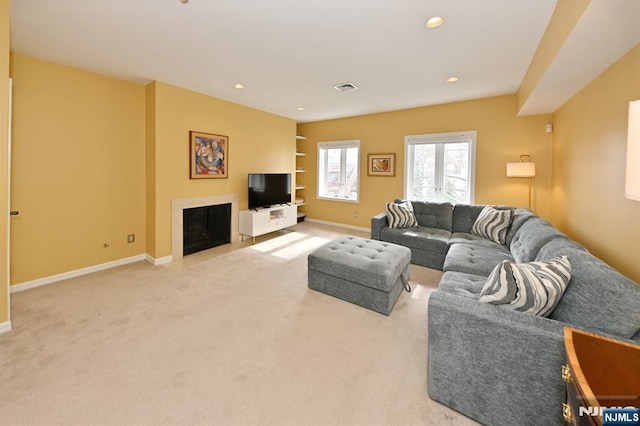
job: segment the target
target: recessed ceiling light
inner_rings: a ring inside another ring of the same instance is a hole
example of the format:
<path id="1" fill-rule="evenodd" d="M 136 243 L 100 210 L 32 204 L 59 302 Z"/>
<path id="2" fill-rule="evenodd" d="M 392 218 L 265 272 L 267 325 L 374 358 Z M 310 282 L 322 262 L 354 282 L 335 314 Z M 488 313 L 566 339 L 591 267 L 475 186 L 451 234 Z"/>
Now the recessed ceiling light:
<path id="1" fill-rule="evenodd" d="M 458 81 L 459 79 L 458 77 L 452 76 L 453 77 L 449 77 L 446 81 L 449 83 L 453 83 Z"/>
<path id="2" fill-rule="evenodd" d="M 437 16 L 430 18 L 426 23 L 426 27 L 429 28 L 434 28 L 438 27 L 443 24 L 444 20 L 443 18 L 439 16 Z"/>
<path id="3" fill-rule="evenodd" d="M 188 0 L 179 0 L 181 3 L 186 4 L 190 1 Z"/>
<path id="4" fill-rule="evenodd" d="M 302 111 L 306 108 L 302 107 L 299 107 L 297 109 L 300 111 Z"/>
<path id="5" fill-rule="evenodd" d="M 239 89 L 244 89 L 244 85 L 239 83 L 237 84 L 236 85 L 235 83 L 234 88 Z"/>

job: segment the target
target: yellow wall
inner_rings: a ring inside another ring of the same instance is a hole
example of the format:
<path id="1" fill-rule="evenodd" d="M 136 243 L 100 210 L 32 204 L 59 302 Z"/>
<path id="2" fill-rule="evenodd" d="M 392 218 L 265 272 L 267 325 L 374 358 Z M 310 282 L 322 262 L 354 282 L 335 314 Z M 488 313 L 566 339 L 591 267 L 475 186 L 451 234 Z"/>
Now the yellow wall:
<path id="1" fill-rule="evenodd" d="M 640 265 L 638 261 L 638 242 L 640 238 L 640 202 L 624 199 L 624 180 L 628 110 L 628 102 L 640 99 L 640 44 L 635 47 L 554 113 L 554 154 L 552 201 L 552 219 L 555 225 L 570 236 L 583 244 L 596 255 L 636 281 L 640 283 Z"/>
<path id="2" fill-rule="evenodd" d="M 145 153 L 146 171 L 145 180 L 146 202 L 146 253 L 156 259 L 155 247 L 156 241 L 156 178 L 156 148 L 155 144 L 156 136 L 156 99 L 155 95 L 156 89 L 156 82 L 152 82 L 146 86 L 145 91 Z"/>
<path id="3" fill-rule="evenodd" d="M 146 253 L 158 259 L 171 254 L 171 200 L 237 193 L 240 197 L 240 208 L 247 207 L 247 174 L 251 172 L 294 172 L 295 121 L 158 82 L 142 86 L 14 53 L 11 57 L 11 73 L 14 79 L 14 100 L 12 208 L 20 210 L 20 216 L 12 219 L 12 285 Z M 229 177 L 224 179 L 189 180 L 188 130 L 217 133 L 229 136 Z M 136 233 L 136 243 L 127 245 L 126 239 L 128 233 Z"/>
<path id="4" fill-rule="evenodd" d="M 154 90 L 155 102 L 155 163 L 151 166 L 155 167 L 155 245 L 149 252 L 155 259 L 171 255 L 171 201 L 177 199 L 233 194 L 240 195 L 240 209 L 248 208 L 247 175 L 252 172 L 293 172 L 295 165 L 295 138 L 296 124 L 293 120 L 215 98 L 163 83 L 157 82 L 147 88 L 147 93 Z M 225 135 L 229 137 L 228 156 L 228 179 L 204 179 L 190 180 L 189 175 L 189 130 Z M 149 107 L 147 103 L 147 122 L 149 122 Z M 147 145 L 147 153 L 152 148 Z"/>
<path id="5" fill-rule="evenodd" d="M 297 144 L 308 155 L 301 160 L 307 171 L 299 178 L 304 184 L 305 211 L 310 218 L 364 227 L 368 227 L 372 216 L 384 210 L 384 203 L 403 196 L 404 174 L 404 137 L 408 135 L 477 130 L 476 159 L 476 182 L 475 203 L 506 204 L 526 207 L 528 203 L 528 188 L 526 179 L 506 178 L 506 162 L 518 161 L 520 154 L 530 154 L 536 163 L 537 175 L 534 180 L 534 194 L 533 209 L 542 217 L 550 217 L 551 161 L 551 135 L 545 132 L 545 124 L 552 122 L 550 115 L 516 117 L 516 94 L 405 110 L 311 123 L 300 124 L 297 131 L 308 138 Z M 316 199 L 317 151 L 317 141 L 361 139 L 360 203 L 356 204 Z M 367 177 L 366 164 L 367 153 L 395 152 L 396 156 L 396 177 Z M 359 218 L 352 217 L 355 210 Z"/>
<path id="6" fill-rule="evenodd" d="M 8 160 L 8 113 L 9 99 L 8 88 L 10 47 L 9 40 L 9 0 L 0 0 L 0 172 L 0 294 L 0 325 L 9 320 L 9 300 L 8 291 L 9 287 L 7 258 L 8 246 L 7 224 L 9 207 L 7 203 L 9 183 L 7 174 Z"/>
<path id="7" fill-rule="evenodd" d="M 11 263 L 11 283 L 15 284 L 145 253 L 145 153 L 144 134 L 145 92 L 142 86 L 14 53 L 11 57 L 11 71 L 14 87 L 13 105 L 12 208 L 20 211 L 20 216 L 12 218 Z M 127 245 L 128 233 L 136 233 L 136 243 Z M 109 243 L 109 248 L 103 248 L 102 243 Z"/>

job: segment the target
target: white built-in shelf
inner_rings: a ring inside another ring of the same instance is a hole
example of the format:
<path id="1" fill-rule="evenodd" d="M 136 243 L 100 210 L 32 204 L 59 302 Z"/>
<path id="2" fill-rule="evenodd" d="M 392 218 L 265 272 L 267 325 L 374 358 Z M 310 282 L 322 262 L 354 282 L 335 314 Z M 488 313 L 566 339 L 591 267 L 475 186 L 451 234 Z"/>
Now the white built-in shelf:
<path id="1" fill-rule="evenodd" d="M 306 153 L 302 151 L 301 147 L 299 145 L 295 152 L 296 158 L 296 174 L 301 173 L 305 173 L 306 171 L 304 168 L 302 160 L 298 160 L 298 158 L 306 156 Z M 301 207 L 305 205 L 303 197 L 298 197 L 300 201 L 299 204 L 297 201 L 294 205 L 296 209 Z M 299 181 L 295 186 L 295 191 L 300 191 L 306 188 Z M 297 142 L 305 140 L 307 138 L 297 133 L 296 138 Z M 297 212 L 297 216 L 298 220 L 304 220 L 304 216 L 305 216 L 303 212 Z"/>

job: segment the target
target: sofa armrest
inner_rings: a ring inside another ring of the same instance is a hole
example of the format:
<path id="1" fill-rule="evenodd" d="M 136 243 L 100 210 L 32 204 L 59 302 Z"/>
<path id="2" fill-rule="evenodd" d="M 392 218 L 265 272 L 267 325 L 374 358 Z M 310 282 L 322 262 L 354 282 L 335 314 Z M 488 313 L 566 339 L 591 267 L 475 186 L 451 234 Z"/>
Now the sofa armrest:
<path id="1" fill-rule="evenodd" d="M 382 212 L 371 218 L 371 239 L 377 240 L 381 240 L 381 233 L 382 229 L 389 226 L 387 217 L 386 212 Z"/>
<path id="2" fill-rule="evenodd" d="M 564 342 L 564 323 L 548 319 L 501 308 L 458 295 L 437 291 L 431 294 L 428 303 L 428 384 L 430 397 L 485 424 L 500 425 L 517 425 L 563 424 L 562 405 L 565 395 L 565 385 L 561 378 L 561 367 L 566 361 Z"/>

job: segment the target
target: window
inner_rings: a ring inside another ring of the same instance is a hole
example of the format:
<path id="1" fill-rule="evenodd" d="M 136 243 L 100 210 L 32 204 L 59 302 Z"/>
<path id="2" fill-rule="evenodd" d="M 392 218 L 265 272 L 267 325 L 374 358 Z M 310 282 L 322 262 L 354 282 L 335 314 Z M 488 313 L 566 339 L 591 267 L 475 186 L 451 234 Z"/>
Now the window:
<path id="1" fill-rule="evenodd" d="M 360 140 L 349 140 L 347 141 L 323 142 L 318 142 L 318 198 L 352 202 L 358 202 L 359 198 L 359 172 Z"/>
<path id="2" fill-rule="evenodd" d="M 462 132 L 405 136 L 405 188 L 404 195 L 406 199 L 414 200 L 459 203 L 474 203 L 475 155 L 475 149 L 476 131 Z"/>

